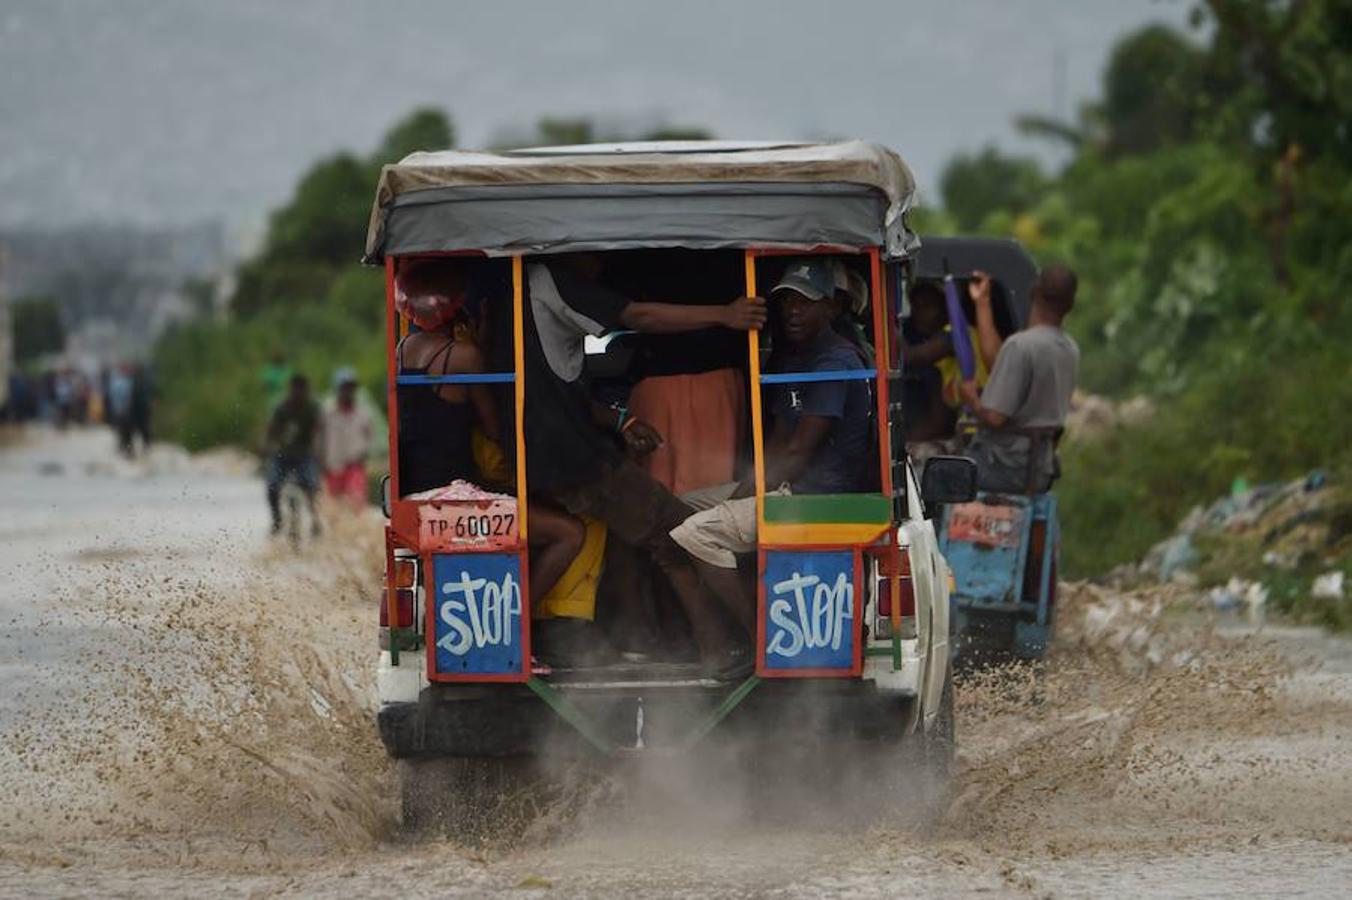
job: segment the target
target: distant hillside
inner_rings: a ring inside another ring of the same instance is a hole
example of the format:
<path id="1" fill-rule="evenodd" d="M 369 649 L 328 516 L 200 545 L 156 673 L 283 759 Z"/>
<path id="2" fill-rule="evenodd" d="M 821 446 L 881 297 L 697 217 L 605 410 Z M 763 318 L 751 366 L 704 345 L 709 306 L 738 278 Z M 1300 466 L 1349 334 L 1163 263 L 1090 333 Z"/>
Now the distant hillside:
<path id="1" fill-rule="evenodd" d="M 50 296 L 57 299 L 74 354 L 104 361 L 118 356 L 143 356 L 168 324 L 185 318 L 211 304 L 217 285 L 232 270 L 223 229 L 218 223 L 174 228 L 146 228 L 94 226 L 49 230 L 0 230 L 0 251 L 6 262 L 0 274 L 0 295 L 14 301 L 25 297 Z M 186 287 L 193 282 L 199 283 L 194 293 Z"/>

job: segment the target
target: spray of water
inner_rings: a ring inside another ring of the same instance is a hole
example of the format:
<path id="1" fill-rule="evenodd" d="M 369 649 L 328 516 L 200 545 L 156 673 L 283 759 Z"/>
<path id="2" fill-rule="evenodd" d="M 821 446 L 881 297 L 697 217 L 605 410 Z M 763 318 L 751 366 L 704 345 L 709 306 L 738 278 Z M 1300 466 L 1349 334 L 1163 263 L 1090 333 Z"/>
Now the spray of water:
<path id="1" fill-rule="evenodd" d="M 329 536 L 298 557 L 281 547 L 265 551 L 249 568 L 177 576 L 174 560 L 146 552 L 101 561 L 99 578 L 60 597 L 39 627 L 67 631 L 76 645 L 71 665 L 43 667 L 32 689 L 49 692 L 53 701 L 15 727 L 4 764 L 16 795 L 0 822 L 7 844 L 79 847 L 117 840 L 173 859 L 186 855 L 199 862 L 253 860 L 265 866 L 281 857 L 370 848 L 392 832 L 396 807 L 390 768 L 373 728 L 374 603 L 379 583 L 378 531 L 369 520 L 334 519 Z"/>

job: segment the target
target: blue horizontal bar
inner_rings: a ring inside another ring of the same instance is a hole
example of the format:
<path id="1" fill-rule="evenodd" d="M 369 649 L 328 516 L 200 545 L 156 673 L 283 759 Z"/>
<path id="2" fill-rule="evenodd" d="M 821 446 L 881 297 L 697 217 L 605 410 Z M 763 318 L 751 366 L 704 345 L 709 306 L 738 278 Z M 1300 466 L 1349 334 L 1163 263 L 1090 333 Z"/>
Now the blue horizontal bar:
<path id="1" fill-rule="evenodd" d="M 795 373 L 761 374 L 760 379 L 762 384 L 782 384 L 874 380 L 877 375 L 877 369 L 858 369 L 854 370 L 837 370 Z"/>
<path id="2" fill-rule="evenodd" d="M 515 373 L 488 373 L 466 374 L 433 376 L 429 375 L 398 375 L 396 381 L 398 385 L 434 385 L 457 384 L 484 384 L 511 383 L 515 381 Z"/>

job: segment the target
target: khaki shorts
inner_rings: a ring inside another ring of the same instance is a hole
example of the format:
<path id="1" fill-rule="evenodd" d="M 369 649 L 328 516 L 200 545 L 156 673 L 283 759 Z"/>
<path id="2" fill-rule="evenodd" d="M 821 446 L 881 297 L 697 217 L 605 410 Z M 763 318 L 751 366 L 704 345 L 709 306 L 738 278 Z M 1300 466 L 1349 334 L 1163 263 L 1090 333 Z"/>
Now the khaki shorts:
<path id="1" fill-rule="evenodd" d="M 698 510 L 670 532 L 671 538 L 694 558 L 719 568 L 733 569 L 737 567 L 736 554 L 754 551 L 757 545 L 756 497 L 729 499 L 737 485 L 730 483 L 683 494 L 681 499 Z M 769 493 L 788 493 L 787 485 Z"/>

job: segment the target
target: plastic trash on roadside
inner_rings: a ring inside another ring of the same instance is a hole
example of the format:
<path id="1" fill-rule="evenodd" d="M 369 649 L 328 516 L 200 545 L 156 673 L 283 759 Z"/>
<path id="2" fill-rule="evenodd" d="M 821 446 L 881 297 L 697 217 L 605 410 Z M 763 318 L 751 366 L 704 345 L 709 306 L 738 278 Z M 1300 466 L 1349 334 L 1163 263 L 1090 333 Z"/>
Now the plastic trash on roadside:
<path id="1" fill-rule="evenodd" d="M 1269 596 L 1269 589 L 1261 583 L 1233 576 L 1224 586 L 1213 588 L 1207 596 L 1213 608 L 1220 612 L 1243 612 L 1251 622 L 1262 622 L 1265 606 Z"/>
<path id="2" fill-rule="evenodd" d="M 1341 571 L 1332 571 L 1319 576 L 1314 580 L 1311 590 L 1311 595 L 1315 598 L 1321 599 L 1340 600 L 1345 596 L 1345 573 Z"/>

